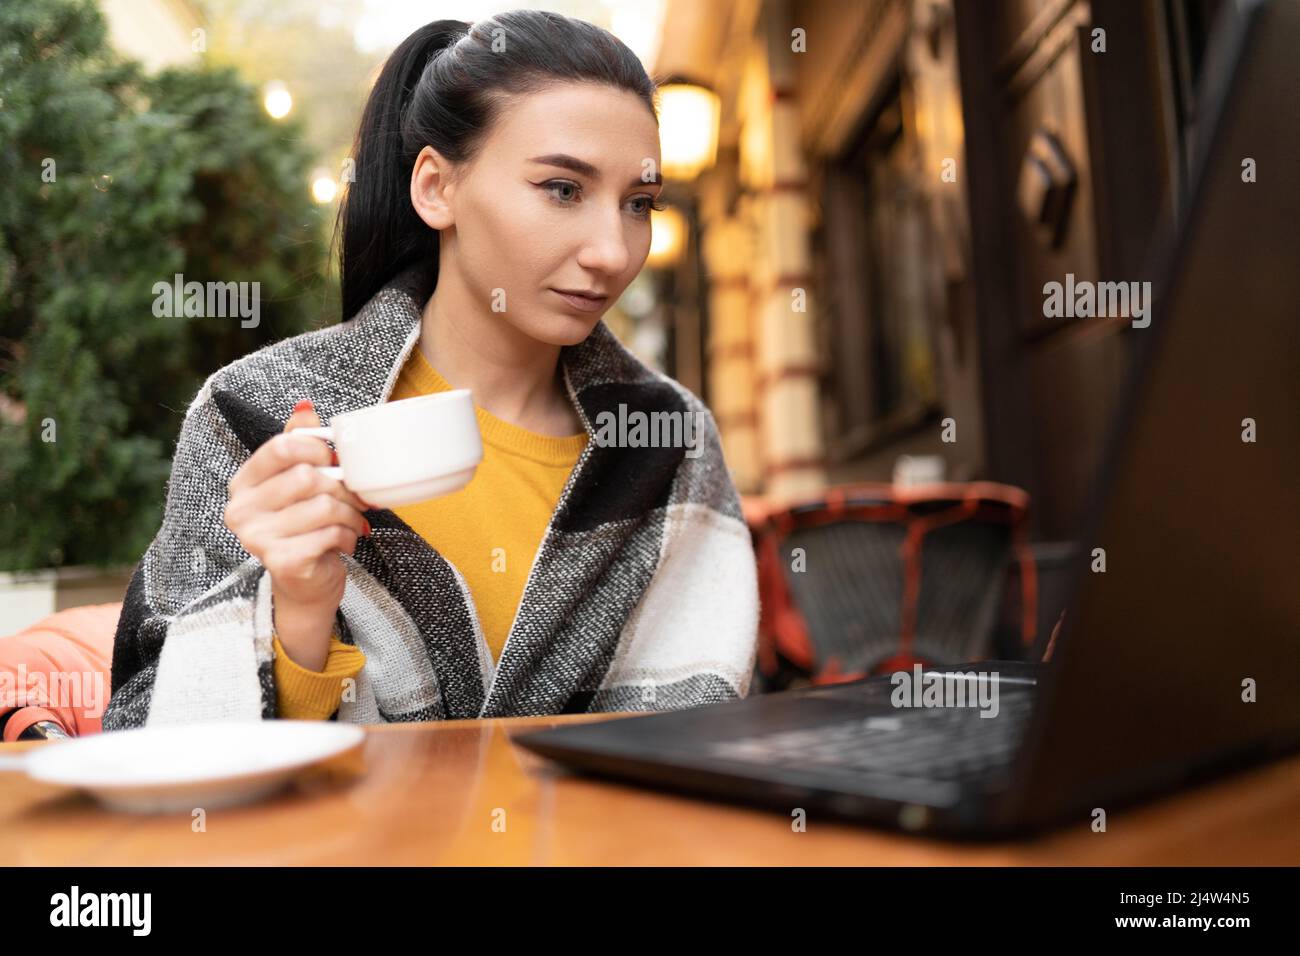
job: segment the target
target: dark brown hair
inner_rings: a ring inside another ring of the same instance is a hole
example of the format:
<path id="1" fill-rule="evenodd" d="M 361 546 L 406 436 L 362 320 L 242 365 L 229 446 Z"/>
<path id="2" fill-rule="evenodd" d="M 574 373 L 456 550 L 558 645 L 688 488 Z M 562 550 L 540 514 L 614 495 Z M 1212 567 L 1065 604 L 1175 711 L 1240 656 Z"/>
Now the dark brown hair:
<path id="1" fill-rule="evenodd" d="M 418 260 L 428 260 L 436 281 L 439 235 L 419 218 L 410 202 L 410 176 L 416 157 L 426 144 L 456 164 L 472 159 L 507 98 L 538 91 L 556 82 L 591 81 L 636 93 L 656 119 L 655 85 L 634 53 L 610 32 L 584 21 L 538 10 L 515 10 L 471 24 L 441 19 L 417 29 L 391 53 L 369 94 L 352 152 L 356 175 L 347 186 L 335 228 L 343 234 L 339 252 L 343 320 L 352 316 L 397 273 Z"/>

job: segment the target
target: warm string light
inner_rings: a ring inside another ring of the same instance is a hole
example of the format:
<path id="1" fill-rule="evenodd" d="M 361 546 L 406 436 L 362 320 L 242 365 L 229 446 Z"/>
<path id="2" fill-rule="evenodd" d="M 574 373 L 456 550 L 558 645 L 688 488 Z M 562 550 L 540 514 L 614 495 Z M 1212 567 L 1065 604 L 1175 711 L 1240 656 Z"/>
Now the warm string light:
<path id="1" fill-rule="evenodd" d="M 282 119 L 289 114 L 293 106 L 293 99 L 286 85 L 282 81 L 276 80 L 267 83 L 263 91 L 263 104 L 267 113 L 274 119 Z"/>
<path id="2" fill-rule="evenodd" d="M 661 86 L 658 92 L 660 137 L 664 176 L 682 180 L 692 180 L 716 161 L 720 118 L 720 101 L 716 94 L 700 86 L 683 83 L 672 83 Z"/>

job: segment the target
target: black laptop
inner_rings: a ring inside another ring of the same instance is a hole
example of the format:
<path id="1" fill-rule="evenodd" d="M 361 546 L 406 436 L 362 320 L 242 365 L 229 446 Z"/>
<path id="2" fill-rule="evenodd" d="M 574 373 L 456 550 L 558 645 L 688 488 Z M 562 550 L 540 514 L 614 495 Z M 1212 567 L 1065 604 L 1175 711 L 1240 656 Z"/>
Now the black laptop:
<path id="1" fill-rule="evenodd" d="M 1064 624 L 1049 663 L 980 662 L 750 697 L 726 703 L 519 734 L 514 742 L 576 770 L 718 799 L 951 836 L 992 837 L 1054 825 L 1085 826 L 1136 800 L 1300 748 L 1300 234 L 1300 2 L 1277 0 L 1242 5 L 1213 50 L 1206 89 L 1216 92 L 1205 118 L 1187 214 L 1159 281 L 1149 327 L 1125 331 L 1140 341 L 1083 528 Z M 1092 548 L 1105 547 L 1106 571 L 1093 572 Z M 1243 160 L 1255 159 L 1256 182 L 1243 182 Z"/>

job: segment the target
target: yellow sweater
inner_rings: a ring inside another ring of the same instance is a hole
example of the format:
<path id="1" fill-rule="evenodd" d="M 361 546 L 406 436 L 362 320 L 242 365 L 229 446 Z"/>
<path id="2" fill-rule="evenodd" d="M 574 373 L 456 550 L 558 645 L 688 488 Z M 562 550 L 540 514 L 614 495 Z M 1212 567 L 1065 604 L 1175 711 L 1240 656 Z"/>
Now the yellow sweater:
<path id="1" fill-rule="evenodd" d="M 498 659 L 514 619 L 533 560 L 567 478 L 587 442 L 586 432 L 564 437 L 546 436 L 527 431 L 476 408 L 485 454 L 471 482 L 457 493 L 391 510 L 459 570 L 469 588 L 478 618 L 494 660 Z M 278 710 L 283 718 L 326 719 L 337 709 L 347 679 L 356 677 L 366 660 L 358 647 L 342 642 L 335 633 L 323 671 L 308 671 L 288 658 L 277 637 L 273 640 Z M 395 401 L 454 388 L 432 367 L 417 345 L 401 371 L 388 401 Z"/>

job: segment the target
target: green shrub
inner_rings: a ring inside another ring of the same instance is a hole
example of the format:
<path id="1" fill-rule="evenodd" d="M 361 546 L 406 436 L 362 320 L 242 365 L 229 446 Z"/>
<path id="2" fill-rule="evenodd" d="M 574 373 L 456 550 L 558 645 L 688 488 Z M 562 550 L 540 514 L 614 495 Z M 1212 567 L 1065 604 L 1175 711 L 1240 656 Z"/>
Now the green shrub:
<path id="1" fill-rule="evenodd" d="M 15 570 L 69 564 L 110 565 L 137 561 L 158 528 L 170 462 L 186 405 L 208 374 L 251 350 L 315 326 L 337 310 L 337 290 L 326 286 L 325 209 L 311 202 L 306 178 L 313 158 L 302 144 L 300 126 L 268 118 L 255 91 L 231 69 L 172 68 L 152 77 L 108 48 L 104 19 L 90 0 L 6 0 L 0 4 L 0 569 Z M 177 272 L 187 281 L 260 283 L 260 314 L 257 326 L 239 317 L 155 317 L 155 283 L 170 283 Z"/>

